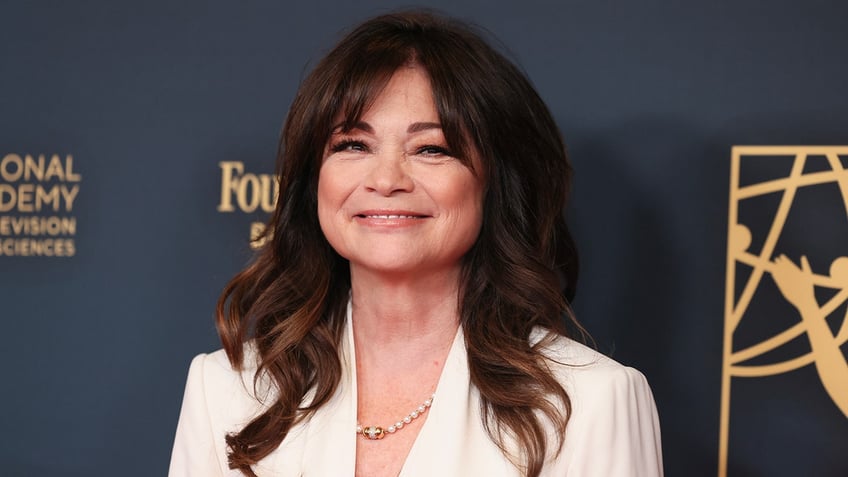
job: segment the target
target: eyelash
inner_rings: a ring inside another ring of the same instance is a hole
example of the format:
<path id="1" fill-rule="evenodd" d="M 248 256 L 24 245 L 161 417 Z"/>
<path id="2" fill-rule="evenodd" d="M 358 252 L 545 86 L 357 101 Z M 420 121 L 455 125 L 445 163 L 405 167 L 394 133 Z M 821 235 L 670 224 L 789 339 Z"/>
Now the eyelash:
<path id="1" fill-rule="evenodd" d="M 425 150 L 431 150 L 428 154 L 433 155 L 440 155 L 453 157 L 453 154 L 447 149 L 443 147 L 434 145 L 428 145 L 418 148 L 417 154 L 424 153 Z"/>
<path id="2" fill-rule="evenodd" d="M 362 141 L 351 139 L 345 139 L 331 145 L 330 150 L 331 153 L 336 153 L 345 151 L 353 147 L 361 148 L 356 151 L 368 151 L 369 147 Z M 415 154 L 425 154 L 433 156 L 437 155 L 444 156 L 454 157 L 452 153 L 445 147 L 434 145 L 425 145 L 417 148 Z"/>
<path id="3" fill-rule="evenodd" d="M 330 149 L 331 153 L 337 153 L 346 150 L 351 147 L 355 146 L 360 147 L 365 150 L 369 148 L 361 141 L 347 139 L 349 140 L 342 140 L 332 145 Z"/>

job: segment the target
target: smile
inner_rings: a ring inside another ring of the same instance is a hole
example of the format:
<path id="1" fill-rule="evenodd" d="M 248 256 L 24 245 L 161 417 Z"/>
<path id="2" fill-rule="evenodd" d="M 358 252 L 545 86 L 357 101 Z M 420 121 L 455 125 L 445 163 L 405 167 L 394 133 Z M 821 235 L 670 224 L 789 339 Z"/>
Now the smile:
<path id="1" fill-rule="evenodd" d="M 376 219 L 415 219 L 422 218 L 421 216 L 405 215 L 383 214 L 376 214 L 374 215 L 370 214 L 366 215 L 362 214 L 357 217 Z"/>

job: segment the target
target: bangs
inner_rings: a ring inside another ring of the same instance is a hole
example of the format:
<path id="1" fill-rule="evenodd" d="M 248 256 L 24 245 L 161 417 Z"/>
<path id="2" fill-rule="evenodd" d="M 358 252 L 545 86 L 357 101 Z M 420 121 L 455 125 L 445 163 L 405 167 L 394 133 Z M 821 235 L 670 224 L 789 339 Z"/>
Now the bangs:
<path id="1" fill-rule="evenodd" d="M 476 174 L 471 158 L 474 151 L 469 149 L 471 135 L 464 117 L 459 113 L 463 108 L 463 104 L 457 104 L 457 99 L 445 93 L 456 89 L 444 84 L 444 78 L 431 73 L 439 68 L 429 55 L 419 47 L 408 45 L 401 47 L 393 42 L 387 42 L 380 44 L 368 44 L 362 53 L 339 66 L 344 73 L 339 85 L 331 94 L 334 99 L 328 103 L 336 107 L 326 112 L 329 126 L 326 136 L 325 143 L 335 131 L 348 132 L 354 129 L 364 115 L 383 91 L 396 71 L 405 66 L 414 66 L 422 68 L 430 81 L 431 90 L 443 133 L 448 146 L 456 154 L 456 158 Z"/>
<path id="2" fill-rule="evenodd" d="M 377 49 L 372 45 L 368 45 L 373 48 L 368 48 L 360 54 L 348 59 L 347 64 L 339 66 L 344 73 L 337 90 L 332 93 L 335 97 L 331 104 L 337 105 L 337 110 L 329 111 L 333 127 L 341 127 L 342 132 L 348 132 L 360 121 L 363 114 L 372 106 L 376 99 L 385 88 L 395 71 L 404 64 L 409 62 L 411 55 L 407 49 L 399 50 L 388 47 Z"/>

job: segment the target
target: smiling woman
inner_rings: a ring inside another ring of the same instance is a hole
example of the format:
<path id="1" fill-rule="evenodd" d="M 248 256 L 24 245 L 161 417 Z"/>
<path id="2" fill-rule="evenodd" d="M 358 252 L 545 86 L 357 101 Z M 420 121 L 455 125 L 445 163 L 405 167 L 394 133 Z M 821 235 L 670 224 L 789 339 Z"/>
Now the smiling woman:
<path id="1" fill-rule="evenodd" d="M 279 200 L 266 232 L 267 241 L 250 266 L 231 281 L 219 300 L 217 324 L 224 350 L 195 358 L 191 366 L 171 464 L 170 475 L 327 476 L 654 476 L 662 474 L 658 419 L 646 378 L 577 342 L 584 335 L 570 308 L 577 279 L 577 255 L 563 216 L 572 172 L 555 121 L 525 76 L 467 25 L 429 13 L 403 12 L 374 18 L 357 27 L 336 46 L 302 84 L 284 125 L 278 162 Z"/>
<path id="2" fill-rule="evenodd" d="M 461 260 L 478 236 L 482 219 L 482 182 L 470 168 L 451 153 L 439 123 L 439 117 L 426 71 L 412 63 L 398 69 L 377 98 L 352 129 L 337 128 L 330 139 L 319 174 L 318 191 L 318 216 L 324 236 L 337 253 L 349 261 L 354 284 L 359 284 L 374 271 L 378 280 L 382 273 L 392 272 L 392 282 L 397 283 L 405 272 L 417 281 L 426 273 L 436 273 L 447 283 L 457 283 Z"/>

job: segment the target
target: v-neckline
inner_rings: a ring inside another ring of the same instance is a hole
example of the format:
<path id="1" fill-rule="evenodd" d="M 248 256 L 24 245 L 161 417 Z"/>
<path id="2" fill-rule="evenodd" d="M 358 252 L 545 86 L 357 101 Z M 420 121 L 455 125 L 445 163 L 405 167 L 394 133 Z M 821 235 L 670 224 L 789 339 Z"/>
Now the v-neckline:
<path id="1" fill-rule="evenodd" d="M 413 477 L 430 473 L 420 474 L 422 467 L 418 462 L 431 456 L 422 456 L 421 448 L 432 447 L 427 444 L 437 438 L 431 430 L 443 428 L 448 421 L 444 413 L 450 406 L 439 405 L 442 400 L 449 400 L 451 396 L 457 397 L 455 392 L 462 392 L 457 388 L 457 384 L 468 383 L 467 368 L 462 327 L 458 326 L 435 389 L 433 402 L 427 412 L 428 416 L 422 425 L 407 454 L 397 477 Z M 355 344 L 353 335 L 352 306 L 350 302 L 347 309 L 344 342 L 342 352 L 342 366 L 346 371 L 347 386 L 350 390 L 348 411 L 352 417 L 349 435 L 349 445 L 353 452 L 353 469 L 356 464 L 356 451 L 358 435 L 354 432 L 358 406 L 358 391 Z"/>

